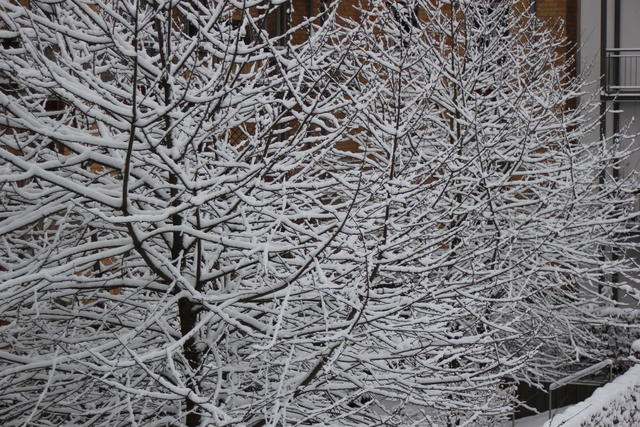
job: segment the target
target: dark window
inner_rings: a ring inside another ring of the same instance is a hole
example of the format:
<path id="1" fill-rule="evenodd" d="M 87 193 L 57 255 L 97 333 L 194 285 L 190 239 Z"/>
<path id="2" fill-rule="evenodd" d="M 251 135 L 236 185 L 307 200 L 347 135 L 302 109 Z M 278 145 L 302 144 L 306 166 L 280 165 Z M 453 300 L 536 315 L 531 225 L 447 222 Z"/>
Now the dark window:
<path id="1" fill-rule="evenodd" d="M 254 29 L 249 24 L 245 22 L 243 26 L 243 19 L 233 19 L 231 22 L 231 26 L 233 30 L 238 32 L 241 39 L 245 45 L 249 45 L 257 39 Z"/>
<path id="2" fill-rule="evenodd" d="M 467 25 L 470 25 L 471 38 L 477 42 L 474 43 L 478 50 L 483 51 L 490 51 L 494 49 L 499 49 L 505 44 L 495 43 L 498 41 L 508 37 L 508 15 L 510 11 L 510 3 L 502 0 L 496 0 L 489 2 L 479 2 L 474 8 L 471 19 L 467 19 Z M 506 52 L 504 54 L 496 63 L 501 64 L 504 60 Z"/>
<path id="3" fill-rule="evenodd" d="M 412 29 L 418 26 L 417 13 L 417 8 L 412 9 L 405 1 L 399 0 L 401 1 L 390 2 L 386 2 L 386 7 L 390 10 L 391 14 L 400 27 L 401 31 L 405 33 L 410 33 Z"/>

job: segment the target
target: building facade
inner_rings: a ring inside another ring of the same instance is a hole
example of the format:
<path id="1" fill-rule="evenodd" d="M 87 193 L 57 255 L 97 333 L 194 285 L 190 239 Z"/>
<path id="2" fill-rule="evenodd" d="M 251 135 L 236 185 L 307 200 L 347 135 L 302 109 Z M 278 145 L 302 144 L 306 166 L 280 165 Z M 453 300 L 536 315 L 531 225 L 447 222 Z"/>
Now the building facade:
<path id="1" fill-rule="evenodd" d="M 633 0 L 603 0 L 599 1 L 583 1 L 579 6 L 579 43 L 581 47 L 578 60 L 578 69 L 590 83 L 590 89 L 599 93 L 600 111 L 602 115 L 599 132 L 603 136 L 608 137 L 620 131 L 630 135 L 640 132 L 640 123 L 636 120 L 640 115 L 640 29 L 637 22 L 640 18 L 640 3 Z M 637 152 L 624 161 L 618 173 L 626 176 L 638 170 L 640 162 L 640 153 Z"/>
<path id="2" fill-rule="evenodd" d="M 640 51 L 640 27 L 637 23 L 640 18 L 640 3 L 633 0 L 578 1 L 577 10 L 577 40 L 579 48 L 577 55 L 577 70 L 588 82 L 588 93 L 598 93 L 596 100 L 584 96 L 580 102 L 599 102 L 598 112 L 600 125 L 593 133 L 592 138 L 604 137 L 609 138 L 618 133 L 631 136 L 621 143 L 630 144 L 635 151 L 622 162 L 619 169 L 611 171 L 614 176 L 631 177 L 640 170 L 640 152 L 638 152 L 634 136 L 640 133 Z M 636 195 L 635 209 L 640 209 L 640 197 Z M 613 280 L 623 280 L 621 277 Z"/>

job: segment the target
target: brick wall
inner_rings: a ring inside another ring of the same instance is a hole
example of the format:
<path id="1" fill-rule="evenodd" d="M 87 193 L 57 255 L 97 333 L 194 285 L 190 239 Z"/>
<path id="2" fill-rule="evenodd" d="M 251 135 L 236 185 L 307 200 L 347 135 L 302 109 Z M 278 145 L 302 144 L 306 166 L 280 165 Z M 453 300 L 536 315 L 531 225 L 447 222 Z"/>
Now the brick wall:
<path id="1" fill-rule="evenodd" d="M 561 35 L 567 37 L 570 42 L 575 43 L 577 40 L 577 4 L 578 0 L 518 0 L 524 7 L 528 7 L 532 1 L 536 2 L 537 13 L 538 17 L 544 21 L 548 22 L 550 26 L 556 24 L 559 19 L 563 21 L 560 31 Z M 293 7 L 291 19 L 292 25 L 300 24 L 309 14 L 313 15 L 318 14 L 322 7 L 322 3 L 331 3 L 331 0 L 290 0 Z M 339 15 L 356 20 L 358 19 L 358 13 L 356 6 L 359 2 L 356 0 L 343 0 L 339 6 Z M 301 34 L 296 37 L 303 37 Z"/>
<path id="2" fill-rule="evenodd" d="M 527 11 L 535 2 L 537 16 L 551 29 L 557 32 L 558 36 L 566 38 L 568 43 L 560 49 L 561 61 L 575 62 L 575 52 L 574 48 L 577 44 L 578 36 L 578 0 L 515 0 L 515 8 Z M 292 7 L 289 25 L 299 25 L 310 16 L 315 16 L 334 0 L 289 0 Z M 358 8 L 360 4 L 366 9 L 366 0 L 342 0 L 339 4 L 338 12 L 340 16 L 352 19 L 357 22 L 360 18 Z M 302 43 L 308 37 L 309 29 L 302 29 L 293 34 L 292 39 L 294 44 Z M 574 62 L 571 69 L 571 75 L 576 76 L 576 65 Z M 571 102 L 569 107 L 575 105 Z M 499 1 L 510 1 L 508 0 L 495 0 Z"/>
<path id="3" fill-rule="evenodd" d="M 332 0 L 289 0 L 292 6 L 291 17 L 291 25 L 295 26 L 300 24 L 310 16 L 316 16 L 330 4 L 332 3 Z M 349 19 L 357 20 L 359 15 L 357 8 L 360 3 L 365 4 L 367 3 L 356 0 L 344 0 L 339 3 L 338 10 L 338 14 L 342 17 Z M 303 42 L 309 30 L 297 31 L 293 36 L 292 40 L 294 44 Z"/>
<path id="4" fill-rule="evenodd" d="M 577 0 L 536 0 L 537 16 L 542 20 L 547 22 L 550 26 L 554 26 L 559 20 L 562 20 L 559 30 L 561 35 L 567 38 L 574 45 L 577 41 L 577 24 L 578 20 L 577 13 Z"/>
<path id="5" fill-rule="evenodd" d="M 578 0 L 529 0 L 536 1 L 536 15 L 551 28 L 558 32 L 559 36 L 564 37 L 568 40 L 568 44 L 560 48 L 560 52 L 563 58 L 561 61 L 573 61 L 570 71 L 570 76 L 576 76 L 577 72 L 577 67 L 574 47 L 577 45 L 578 31 Z M 571 109 L 576 107 L 576 99 L 568 102 L 567 107 Z"/>

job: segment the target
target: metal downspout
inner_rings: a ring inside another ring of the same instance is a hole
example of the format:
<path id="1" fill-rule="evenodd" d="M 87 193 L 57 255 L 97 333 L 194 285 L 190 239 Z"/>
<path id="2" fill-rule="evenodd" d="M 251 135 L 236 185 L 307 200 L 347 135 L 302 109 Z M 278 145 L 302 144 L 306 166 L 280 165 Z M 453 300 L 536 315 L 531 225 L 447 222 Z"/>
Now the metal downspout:
<path id="1" fill-rule="evenodd" d="M 621 0 L 614 0 L 614 49 L 620 49 L 621 30 L 620 26 L 621 20 Z M 617 100 L 613 102 L 613 125 L 614 144 L 619 143 L 619 137 L 615 136 L 620 133 L 620 104 Z M 614 62 L 613 75 L 614 86 L 620 86 L 620 67 L 619 58 Z M 618 180 L 620 173 L 620 168 L 615 166 L 612 171 L 613 178 Z M 616 260 L 620 258 L 618 252 L 615 248 L 612 251 L 612 260 Z M 619 283 L 619 273 L 614 273 L 611 278 L 612 282 Z M 618 289 L 613 289 L 612 298 L 617 301 L 619 296 L 618 293 Z"/>

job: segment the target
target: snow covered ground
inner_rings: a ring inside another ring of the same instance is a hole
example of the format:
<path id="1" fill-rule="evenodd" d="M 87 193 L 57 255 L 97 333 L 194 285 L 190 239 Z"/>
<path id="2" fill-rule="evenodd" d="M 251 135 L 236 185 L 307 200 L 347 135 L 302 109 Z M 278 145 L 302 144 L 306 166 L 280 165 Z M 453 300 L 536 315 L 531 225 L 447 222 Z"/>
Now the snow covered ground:
<path id="1" fill-rule="evenodd" d="M 521 418 L 514 421 L 510 421 L 502 424 L 498 427 L 543 427 L 544 423 L 548 421 L 548 413 L 544 412 L 539 414 Z M 566 406 L 561 408 L 554 410 L 554 414 L 561 414 L 570 406 Z"/>
<path id="2" fill-rule="evenodd" d="M 635 365 L 624 374 L 618 377 L 611 382 L 595 390 L 591 397 L 579 403 L 572 405 L 551 420 L 539 425 L 546 427 L 556 427 L 560 426 L 567 427 L 599 426 L 606 427 L 611 425 L 628 426 L 640 426 L 640 365 Z"/>
<path id="3" fill-rule="evenodd" d="M 640 426 L 640 365 L 635 365 L 624 374 L 616 378 L 611 382 L 595 390 L 592 396 L 581 402 L 554 410 L 553 418 L 549 421 L 547 412 L 503 423 L 498 427 L 575 427 L 596 426 L 600 427 L 619 426 Z M 640 339 L 635 346 L 640 353 Z"/>

